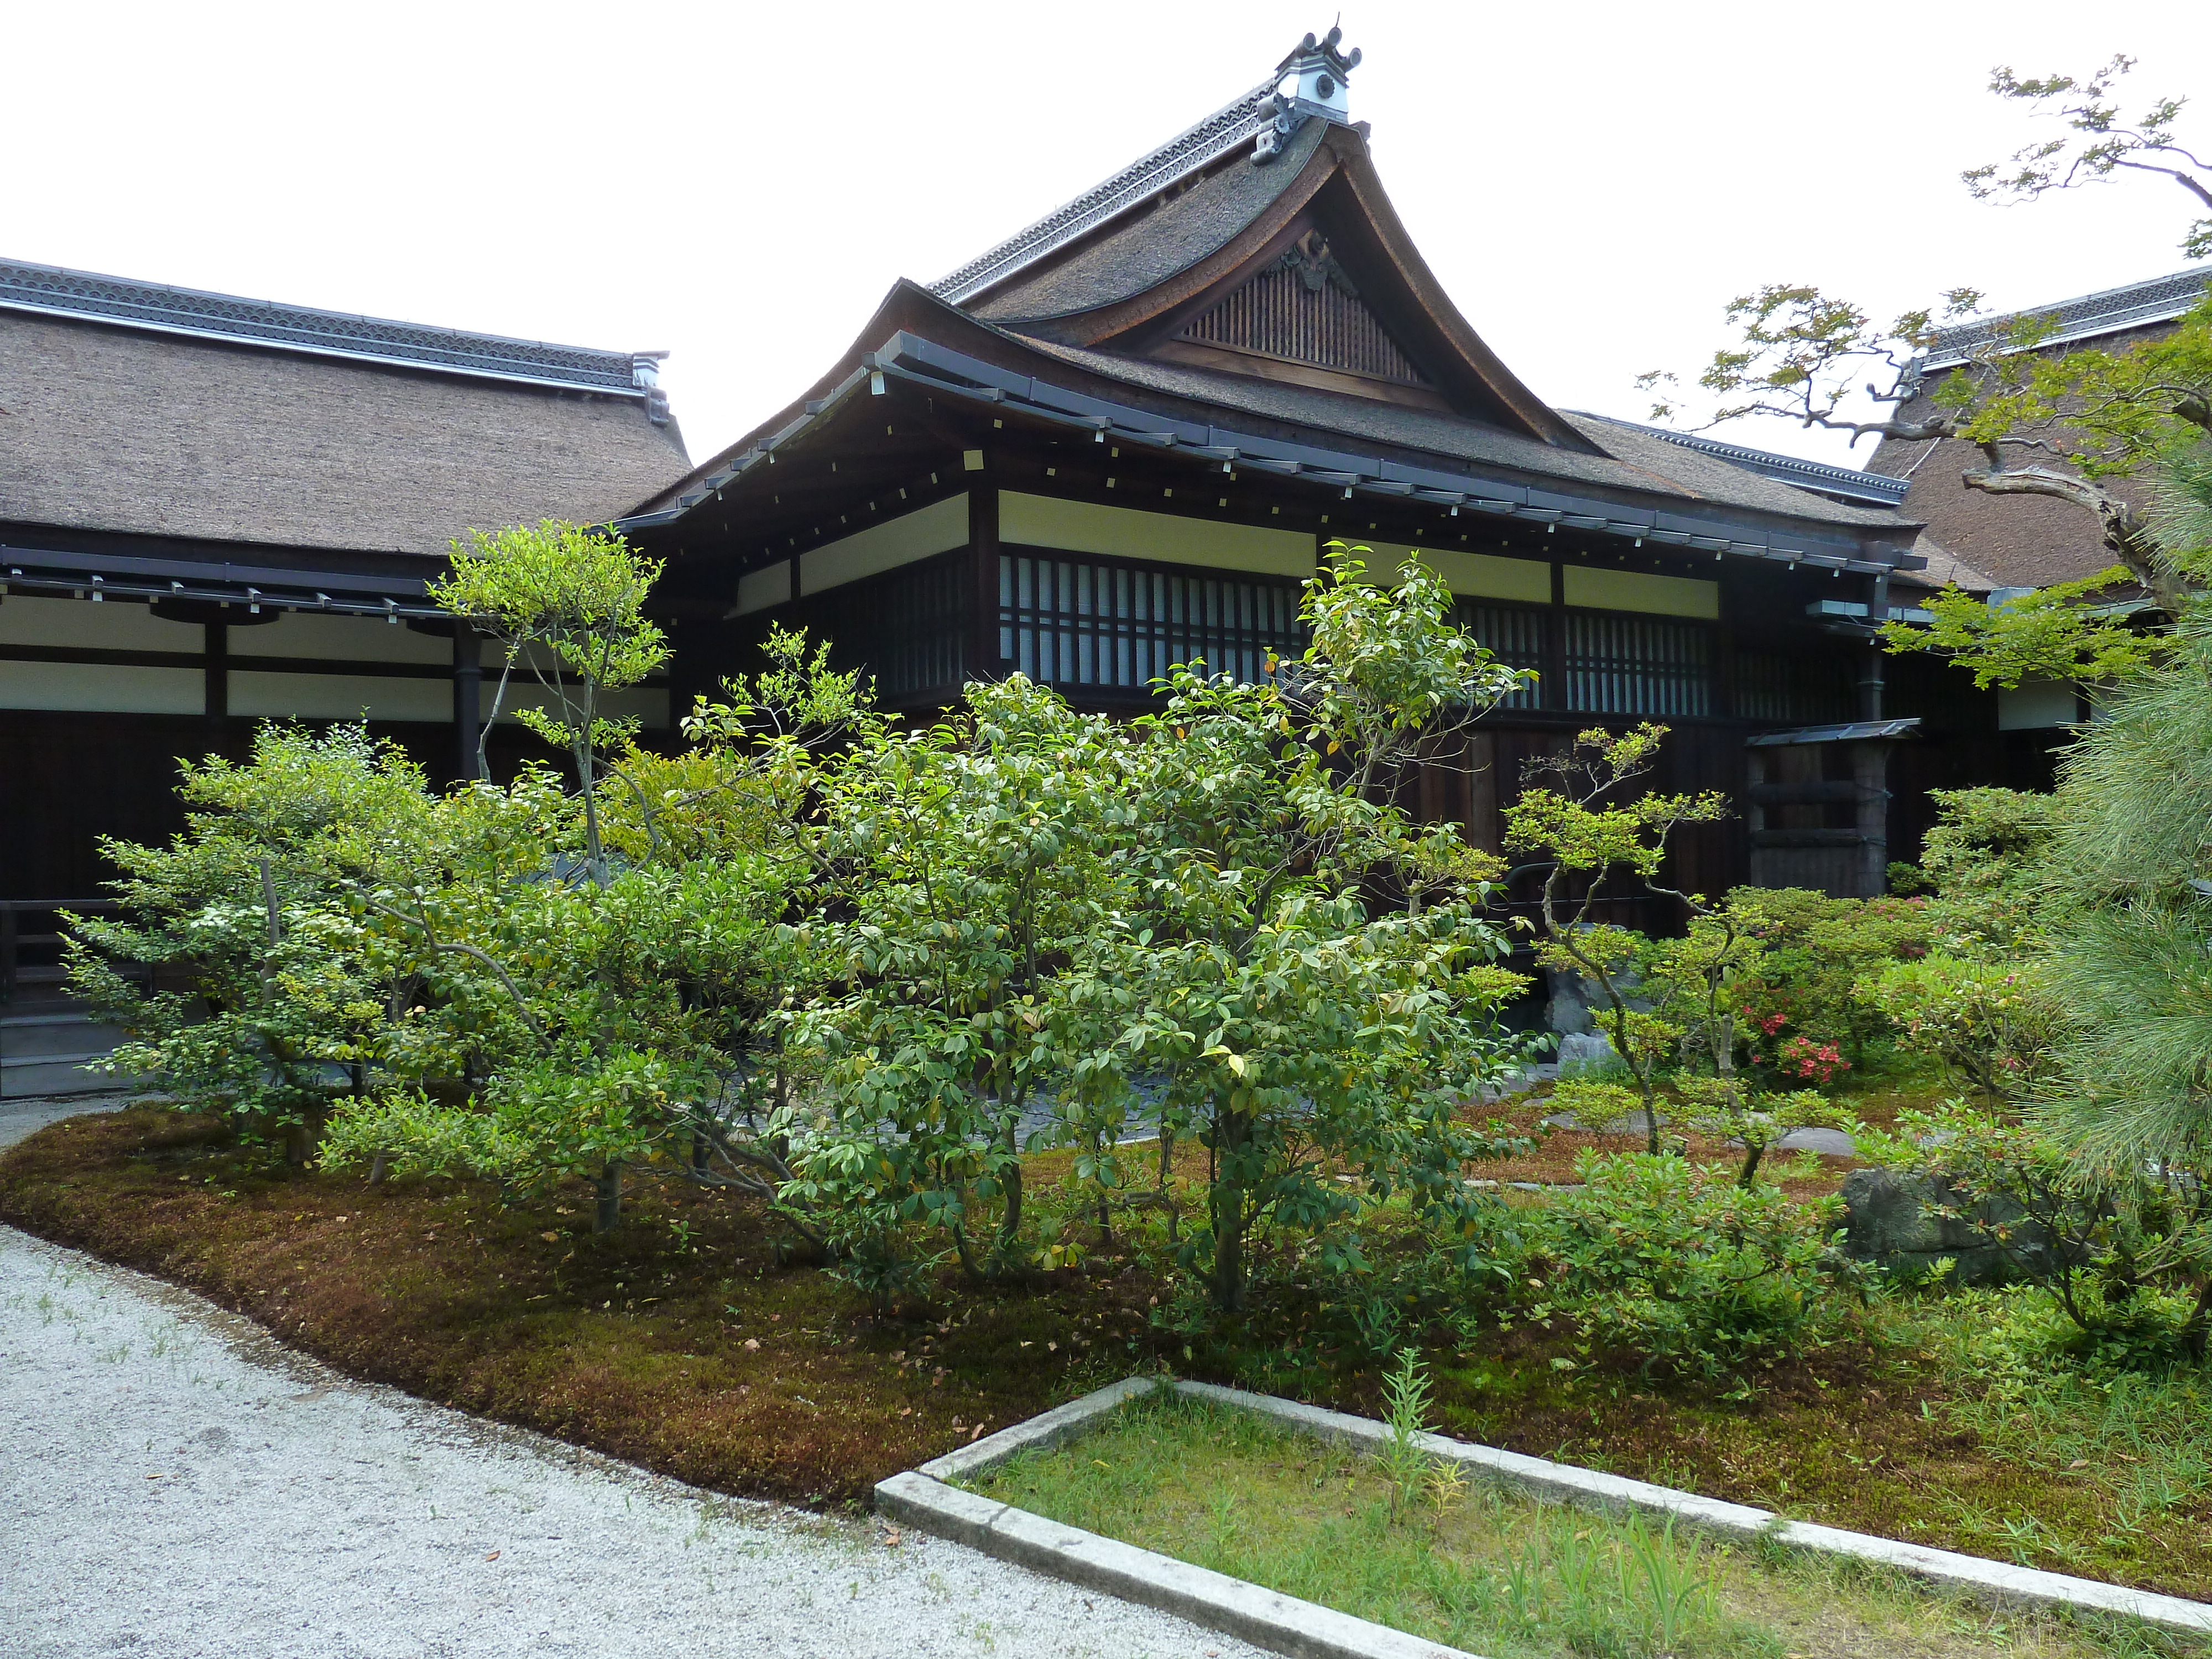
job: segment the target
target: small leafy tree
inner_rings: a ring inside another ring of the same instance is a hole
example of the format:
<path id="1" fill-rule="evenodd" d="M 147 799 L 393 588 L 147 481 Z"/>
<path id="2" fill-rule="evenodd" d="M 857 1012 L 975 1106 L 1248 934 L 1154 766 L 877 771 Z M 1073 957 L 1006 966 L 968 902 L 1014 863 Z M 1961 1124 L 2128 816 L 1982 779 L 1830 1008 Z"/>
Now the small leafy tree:
<path id="1" fill-rule="evenodd" d="M 1680 1054 L 1686 1067 L 1703 1062 L 1721 1079 L 1734 1077 L 1741 1036 L 1742 985 L 1756 970 L 1767 943 L 1756 915 L 1739 890 L 1711 908 L 1692 911 L 1686 933 L 1679 939 L 1649 940 L 1642 949 L 1641 969 L 1646 987 L 1656 994 L 1655 1009 L 1664 1022 L 1680 1031 Z"/>
<path id="2" fill-rule="evenodd" d="M 1842 1127 L 1847 1123 L 1843 1112 L 1815 1091 L 1796 1091 L 1781 1093 L 1759 1093 L 1735 1077 L 1685 1077 L 1675 1081 L 1689 1126 L 1707 1136 L 1742 1145 L 1746 1157 L 1738 1176 L 1739 1185 L 1752 1185 L 1763 1159 L 1791 1130 L 1819 1127 Z"/>
<path id="3" fill-rule="evenodd" d="M 501 792 L 483 785 L 455 791 L 441 806 L 455 828 L 440 882 L 362 885 L 358 903 L 400 929 L 434 960 L 410 1021 L 415 1069 L 394 1066 L 392 1086 L 350 1109 L 334 1127 L 330 1158 L 416 1173 L 473 1173 L 525 1193 L 570 1176 L 593 1182 L 602 1230 L 617 1223 L 626 1171 L 635 1169 L 780 1202 L 793 1176 L 790 1144 L 796 1115 L 787 1038 L 791 1024 L 829 976 L 829 957 L 810 919 L 824 876 L 817 793 L 826 758 L 875 720 L 848 675 L 836 675 L 793 634 L 772 640 L 771 668 L 756 681 L 730 681 L 724 702 L 702 702 L 686 725 L 699 747 L 675 762 L 632 753 L 604 826 L 629 853 L 629 867 L 580 885 L 558 878 L 569 839 L 520 845 L 531 861 L 518 868 L 494 835 Z M 538 811 L 557 824 L 572 803 L 541 781 Z M 803 1232 L 815 1231 L 802 1212 L 789 1214 Z"/>
<path id="4" fill-rule="evenodd" d="M 1539 903 L 1539 960 L 1596 982 L 1605 1003 L 1598 1016 L 1636 1082 L 1647 1117 L 1648 1151 L 1656 1156 L 1662 1150 L 1656 1093 L 1663 1061 L 1679 1035 L 1652 1015 L 1632 1006 L 1631 974 L 1644 941 L 1627 929 L 1599 923 L 1595 918 L 1616 873 L 1626 872 L 1651 891 L 1676 900 L 1693 918 L 1714 914 L 1699 898 L 1657 884 L 1671 836 L 1682 824 L 1718 821 L 1729 814 L 1724 796 L 1637 793 L 1634 786 L 1650 770 L 1666 728 L 1648 723 L 1620 735 L 1596 727 L 1579 733 L 1569 751 L 1529 761 L 1528 779 L 1557 778 L 1559 787 L 1527 786 L 1506 813 L 1506 846 L 1547 855 Z M 1728 952 L 1712 957 L 1717 973 Z"/>
<path id="5" fill-rule="evenodd" d="M 2067 885 L 2049 860 L 2061 799 L 2049 793 L 1978 787 L 1929 793 L 1940 817 L 1924 838 L 1920 866 L 1911 873 L 1936 889 L 1925 908 L 1929 928 L 1970 951 L 2038 949 L 2069 902 Z"/>
<path id="6" fill-rule="evenodd" d="M 1105 839 L 1127 816 L 1115 758 L 1123 741 L 1103 718 L 1076 714 L 1058 694 L 1019 677 L 969 687 L 961 710 L 920 732 L 883 732 L 853 756 L 829 784 L 830 854 L 840 866 L 836 902 L 848 917 L 831 934 L 843 961 L 843 994 L 814 1012 L 808 1029 L 827 1056 L 837 1112 L 804 1158 L 793 1194 L 834 1211 L 865 1272 L 891 1273 L 900 1230 L 912 1223 L 944 1236 L 971 1278 L 1025 1265 L 1020 1126 L 1043 1103 L 1050 1077 L 1042 1047 L 1052 983 L 1106 912 Z M 996 1231 L 979 1259 L 975 1236 L 995 1207 Z"/>
<path id="7" fill-rule="evenodd" d="M 516 717 L 544 740 L 567 753 L 577 772 L 584 816 L 585 871 L 588 878 L 604 886 L 609 873 L 602 837 L 599 787 L 605 752 L 635 734 L 638 720 L 608 714 L 609 695 L 636 685 L 666 662 L 670 652 L 662 631 L 644 615 L 645 602 L 662 566 L 630 551 L 619 536 L 608 536 L 555 520 L 534 526 L 471 532 L 468 543 L 453 543 L 451 573 L 428 586 L 432 600 L 503 641 L 507 655 L 485 726 L 486 740 L 518 666 L 534 679 L 547 697 L 547 707 L 518 708 Z"/>
<path id="8" fill-rule="evenodd" d="M 2043 963 L 2032 957 L 1991 962 L 1936 950 L 1915 961 L 1898 963 L 1861 982 L 1861 998 L 1888 1018 L 1905 1047 L 1936 1058 L 1951 1076 L 1965 1081 L 1987 1102 L 2010 1106 L 2033 1096 L 2051 1078 L 2069 1021 Z"/>
<path id="9" fill-rule="evenodd" d="M 1077 1103 L 1090 1109 L 1120 1110 L 1142 1078 L 1153 1080 L 1164 1143 L 1196 1139 L 1208 1152 L 1206 1215 L 1182 1246 L 1218 1310 L 1246 1306 L 1254 1237 L 1279 1224 L 1315 1236 L 1324 1266 L 1351 1273 L 1364 1265 L 1351 1224 L 1368 1205 L 1403 1198 L 1419 1218 L 1474 1252 L 1482 1218 L 1460 1170 L 1506 1143 L 1461 1121 L 1504 1054 L 1494 1015 L 1522 981 L 1494 967 L 1501 943 L 1474 911 L 1498 865 L 1465 848 L 1449 827 L 1416 830 L 1388 798 L 1397 771 L 1438 729 L 1470 718 L 1521 683 L 1450 623 L 1449 590 L 1418 565 L 1395 590 L 1368 584 L 1357 550 L 1337 547 L 1303 599 L 1312 646 L 1272 683 L 1251 686 L 1183 666 L 1170 676 L 1165 708 L 1135 722 L 1116 866 L 1131 889 L 1060 981 L 1053 1036 Z M 1382 910 L 1376 895 L 1406 896 Z"/>
<path id="10" fill-rule="evenodd" d="M 165 848 L 105 839 L 102 849 L 125 873 L 114 888 L 126 908 L 124 920 L 74 918 L 67 961 L 72 988 L 131 1033 L 106 1066 L 117 1075 L 146 1077 L 182 1109 L 230 1113 L 253 1133 L 286 1133 L 294 1162 L 309 1156 L 333 1098 L 358 1091 L 392 1038 L 414 969 L 411 951 L 394 951 L 347 902 L 351 871 L 373 861 L 421 872 L 434 850 L 433 802 L 418 770 L 394 744 L 373 743 L 360 727 L 337 726 L 323 735 L 270 724 L 257 733 L 251 763 L 183 761 L 179 792 L 189 809 L 186 830 Z M 118 961 L 185 981 L 184 987 L 141 992 L 113 965 Z"/>
<path id="11" fill-rule="evenodd" d="M 2064 1127 L 1954 1103 L 1936 1112 L 1901 1113 L 1895 1133 L 1862 1133 L 1861 1155 L 1924 1178 L 1938 1215 L 1964 1229 L 1978 1247 L 1999 1251 L 2014 1273 L 2043 1289 L 2071 1331 L 2070 1346 L 2091 1346 L 2125 1362 L 2161 1367 L 2179 1354 L 2201 1362 L 2212 1336 L 2212 1203 L 2197 1171 L 2168 1164 L 2131 1168 L 2084 1164 Z"/>

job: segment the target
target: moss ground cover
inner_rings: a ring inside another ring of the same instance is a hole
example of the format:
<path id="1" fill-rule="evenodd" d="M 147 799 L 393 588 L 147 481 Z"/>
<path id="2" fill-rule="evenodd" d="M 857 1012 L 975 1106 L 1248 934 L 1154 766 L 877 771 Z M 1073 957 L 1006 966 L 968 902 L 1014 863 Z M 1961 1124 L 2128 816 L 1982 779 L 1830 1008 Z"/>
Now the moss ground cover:
<path id="1" fill-rule="evenodd" d="M 1079 1200 L 1054 1198 L 1073 1153 L 1027 1159 L 1030 1190 L 1079 1261 L 1018 1284 L 975 1289 L 944 1278 L 890 1318 L 876 1319 L 866 1297 L 781 1249 L 761 1206 L 640 1185 L 621 1230 L 593 1236 L 586 1185 L 508 1208 L 486 1182 L 389 1181 L 297 1170 L 239 1146 L 216 1122 L 155 1109 L 76 1120 L 51 1127 L 0 1158 L 0 1219 L 199 1290 L 345 1370 L 611 1453 L 720 1491 L 823 1504 L 862 1499 L 875 1480 L 1112 1379 L 1161 1367 L 1372 1415 L 1380 1407 L 1379 1367 L 1320 1304 L 1272 1285 L 1240 1321 L 1206 1322 L 1181 1301 L 1157 1214 L 1124 1213 L 1109 1243 Z M 2201 1374 L 2100 1380 L 2059 1365 L 2023 1366 L 1976 1335 L 2027 1316 L 2023 1298 L 1958 1297 L 1874 1309 L 1854 1335 L 1764 1372 L 1748 1398 L 1586 1360 L 1538 1318 L 1485 1330 L 1457 1353 L 1431 1348 L 1439 1428 L 1462 1437 L 1760 1504 L 1802 1518 L 2212 1600 L 2212 1401 Z M 1177 1170 L 1202 1176 L 1202 1151 L 1185 1149 Z"/>
<path id="2" fill-rule="evenodd" d="M 1126 1405 L 1108 1426 L 1054 1453 L 1025 1455 L 975 1483 L 977 1490 L 1037 1513 L 1496 1659 L 1550 1659 L 1551 1655 L 1677 1656 L 1685 1659 L 1858 1659 L 1858 1656 L 2074 1656 L 2200 1651 L 2199 1647 L 2112 1621 L 2082 1622 L 2019 1611 L 1995 1613 L 1917 1589 L 1890 1574 L 1699 1541 L 1662 1526 L 1535 1503 L 1491 1486 L 1431 1480 L 1422 1498 L 1393 1508 L 1389 1485 L 1368 1458 L 1250 1416 L 1171 1395 Z"/>

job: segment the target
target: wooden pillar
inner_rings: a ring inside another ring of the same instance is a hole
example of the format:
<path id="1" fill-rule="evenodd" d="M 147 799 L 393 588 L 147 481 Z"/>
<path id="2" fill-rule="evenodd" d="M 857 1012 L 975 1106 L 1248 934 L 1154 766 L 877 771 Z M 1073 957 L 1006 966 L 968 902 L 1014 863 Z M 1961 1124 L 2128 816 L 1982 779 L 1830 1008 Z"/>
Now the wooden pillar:
<path id="1" fill-rule="evenodd" d="M 1879 637 L 1869 640 L 1863 648 L 1857 685 L 1857 719 L 1862 721 L 1876 721 L 1884 719 L 1883 708 L 1886 653 Z M 1868 586 L 1869 621 L 1870 627 L 1886 620 L 1888 606 L 1888 575 L 1885 573 L 1870 576 Z"/>
<path id="2" fill-rule="evenodd" d="M 204 623 L 204 707 L 205 715 L 211 722 L 228 720 L 228 623 L 215 621 Z"/>
<path id="3" fill-rule="evenodd" d="M 456 618 L 453 625 L 453 667 L 456 776 L 464 781 L 481 781 L 484 775 L 481 760 L 481 639 L 476 629 L 465 619 Z"/>
<path id="4" fill-rule="evenodd" d="M 1468 737 L 1465 753 L 1468 791 L 1467 828 L 1469 840 L 1482 851 L 1496 854 L 1501 850 L 1497 738 L 1493 733 L 1477 731 Z"/>
<path id="5" fill-rule="evenodd" d="M 1891 744 L 1882 739 L 1860 741 L 1852 745 L 1853 781 L 1855 787 L 1855 822 L 1860 856 L 1856 897 L 1874 897 L 1885 892 L 1887 879 L 1887 834 L 1889 794 L 1886 786 L 1886 767 Z M 1879 698 L 1879 681 L 1875 696 Z"/>
<path id="6" fill-rule="evenodd" d="M 1540 686 L 1540 706 L 1547 710 L 1564 710 L 1568 708 L 1565 661 L 1564 580 L 1563 567 L 1557 561 L 1551 564 L 1551 603 L 1546 619 L 1545 656 Z"/>
<path id="7" fill-rule="evenodd" d="M 978 479 L 969 485 L 969 550 L 970 553 L 969 624 L 963 653 L 962 678 L 964 682 L 996 680 L 1005 672 L 999 650 L 1000 574 L 999 495 L 995 483 Z"/>

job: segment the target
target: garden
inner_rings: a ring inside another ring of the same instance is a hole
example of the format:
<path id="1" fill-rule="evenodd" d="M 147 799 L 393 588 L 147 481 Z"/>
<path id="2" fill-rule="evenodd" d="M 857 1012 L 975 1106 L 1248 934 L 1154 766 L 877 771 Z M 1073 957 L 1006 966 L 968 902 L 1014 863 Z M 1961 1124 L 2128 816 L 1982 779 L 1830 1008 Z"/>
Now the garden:
<path id="1" fill-rule="evenodd" d="M 1588 731 L 1519 780 L 1499 858 L 1402 806 L 1411 768 L 1522 683 L 1452 623 L 1449 592 L 1419 566 L 1384 586 L 1340 545 L 1304 595 L 1308 649 L 1255 686 L 1181 668 L 1139 720 L 1090 715 L 1017 676 L 920 725 L 887 715 L 820 641 L 770 634 L 763 671 L 698 702 L 669 754 L 605 710 L 666 657 L 647 607 L 656 570 L 616 540 L 553 524 L 460 548 L 439 600 L 505 641 L 529 723 L 563 761 L 436 793 L 403 753 L 355 728 L 265 728 L 249 762 L 185 764 L 189 829 L 166 847 L 110 844 L 124 915 L 76 922 L 73 983 L 133 1033 L 112 1065 L 146 1091 L 132 1110 L 57 1124 L 0 1158 L 0 1218 L 201 1290 L 341 1368 L 732 1492 L 845 1505 L 887 1475 L 1126 1375 L 1168 1371 L 1368 1413 L 1863 1531 L 2195 1598 L 2212 1598 L 2212 1212 L 2208 1212 L 2212 621 L 2191 607 L 2109 693 L 2046 796 L 1965 789 L 1886 898 L 1671 889 L 1669 844 L 1729 805 L 1650 788 L 1662 727 Z M 2026 1620 L 1711 1550 L 1642 1524 L 1537 1515 L 1191 1409 L 1159 1406 L 1059 1469 L 1011 1468 L 1034 1507 L 1297 1592 L 1347 1547 L 1371 1569 L 1352 1611 L 1497 1652 L 2153 1651 L 2167 1638 Z M 1599 1035 L 1562 1066 L 1530 1008 L 1566 989 Z M 2212 476 L 2176 472 L 2173 556 L 2206 545 Z M 1648 935 L 1609 922 L 1619 895 L 1662 901 L 1678 925 Z"/>

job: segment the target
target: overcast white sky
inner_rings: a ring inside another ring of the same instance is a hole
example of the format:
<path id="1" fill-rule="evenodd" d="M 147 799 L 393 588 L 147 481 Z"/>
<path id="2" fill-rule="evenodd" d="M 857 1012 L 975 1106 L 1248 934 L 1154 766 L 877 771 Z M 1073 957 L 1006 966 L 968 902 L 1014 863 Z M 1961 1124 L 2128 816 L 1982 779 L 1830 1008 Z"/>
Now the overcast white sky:
<path id="1" fill-rule="evenodd" d="M 933 280 L 1261 80 L 1304 31 L 1327 27 L 1336 0 L 1166 6 L 793 4 L 268 6 L 210 3 L 28 8 L 8 15 L 9 164 L 0 177 L 0 255 L 231 293 L 587 346 L 671 349 L 666 383 L 696 459 L 703 459 L 795 396 L 853 339 L 894 278 Z M 2009 152 L 2033 129 L 1983 91 L 1990 65 L 2085 72 L 2117 50 L 2140 57 L 2130 100 L 2197 91 L 2183 129 L 2212 149 L 2212 8 L 2200 0 L 2050 3 L 1581 3 L 1531 7 L 1372 0 L 1345 9 L 1346 41 L 1366 52 L 1350 91 L 1395 202 L 1444 284 L 1491 345 L 1549 403 L 1642 418 L 1635 373 L 1660 364 L 1694 370 L 1719 341 L 1721 303 L 1764 280 L 1815 281 L 1888 315 L 1955 283 L 1982 287 L 1998 307 L 2038 303 L 2176 270 L 2190 203 L 2170 183 L 2136 180 L 2023 209 L 1973 204 L 1958 171 Z M 1726 436 L 1844 461 L 1838 441 L 1776 423 L 1740 423 Z"/>

